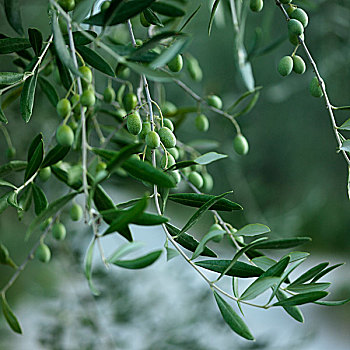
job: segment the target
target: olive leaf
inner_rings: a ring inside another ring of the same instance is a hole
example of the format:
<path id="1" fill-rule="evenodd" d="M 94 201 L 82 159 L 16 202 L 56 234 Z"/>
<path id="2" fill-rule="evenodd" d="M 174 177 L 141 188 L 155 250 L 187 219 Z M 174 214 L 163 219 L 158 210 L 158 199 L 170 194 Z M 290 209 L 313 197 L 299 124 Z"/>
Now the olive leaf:
<path id="1" fill-rule="evenodd" d="M 95 242 L 96 241 L 94 237 L 89 246 L 86 254 L 85 259 L 84 268 L 85 266 L 84 272 L 86 277 L 88 281 L 89 287 L 93 295 L 97 296 L 101 294 L 100 293 L 95 287 L 93 284 L 92 279 L 92 268 L 93 254 Z"/>
<path id="2" fill-rule="evenodd" d="M 162 254 L 162 250 L 157 250 L 141 257 L 131 260 L 124 260 L 112 259 L 111 263 L 117 266 L 129 269 L 141 269 L 149 266 L 155 262 L 161 255 Z"/>
<path id="3" fill-rule="evenodd" d="M 5 295 L 3 292 L 1 295 L 2 306 L 2 310 L 5 318 L 8 324 L 14 332 L 21 334 L 22 334 L 22 330 L 20 325 L 17 319 L 6 300 Z"/>
<path id="4" fill-rule="evenodd" d="M 52 105 L 56 108 L 59 98 L 58 93 L 57 93 L 55 88 L 54 87 L 48 80 L 44 78 L 39 76 L 38 81 L 41 89 L 45 94 Z"/>
<path id="5" fill-rule="evenodd" d="M 41 33 L 38 29 L 34 28 L 29 28 L 28 31 L 29 40 L 34 51 L 37 56 L 39 56 L 40 53 L 42 48 L 43 41 L 43 37 Z"/>
<path id="6" fill-rule="evenodd" d="M 22 27 L 21 10 L 20 1 L 18 0 L 4 0 L 4 4 L 6 17 L 8 21 L 11 26 L 19 35 L 23 36 L 24 34 L 23 25 Z"/>
<path id="7" fill-rule="evenodd" d="M 33 110 L 35 93 L 37 81 L 38 73 L 36 72 L 28 78 L 26 80 L 23 86 L 20 102 L 20 108 L 22 117 L 27 124 L 29 122 L 32 115 Z"/>

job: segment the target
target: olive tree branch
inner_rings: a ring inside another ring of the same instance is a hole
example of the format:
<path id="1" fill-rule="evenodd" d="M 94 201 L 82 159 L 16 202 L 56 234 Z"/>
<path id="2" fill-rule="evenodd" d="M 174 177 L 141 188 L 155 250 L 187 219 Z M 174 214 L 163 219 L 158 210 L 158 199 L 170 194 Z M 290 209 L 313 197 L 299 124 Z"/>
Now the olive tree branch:
<path id="1" fill-rule="evenodd" d="M 342 142 L 340 134 L 338 131 L 338 129 L 333 111 L 333 109 L 337 109 L 332 106 L 329 99 L 328 92 L 327 94 L 325 83 L 320 74 L 317 66 L 306 44 L 304 39 L 300 36 L 298 36 L 299 43 L 303 48 L 308 60 L 309 61 L 316 76 L 321 89 L 323 93 L 324 99 L 326 104 L 326 108 L 330 117 L 333 130 L 340 150 L 342 146 Z M 276 4 L 282 12 L 287 22 L 291 19 L 290 18 L 287 12 L 279 0 L 275 0 Z M 343 155 L 349 168 L 350 166 L 350 159 L 346 152 L 342 150 Z"/>

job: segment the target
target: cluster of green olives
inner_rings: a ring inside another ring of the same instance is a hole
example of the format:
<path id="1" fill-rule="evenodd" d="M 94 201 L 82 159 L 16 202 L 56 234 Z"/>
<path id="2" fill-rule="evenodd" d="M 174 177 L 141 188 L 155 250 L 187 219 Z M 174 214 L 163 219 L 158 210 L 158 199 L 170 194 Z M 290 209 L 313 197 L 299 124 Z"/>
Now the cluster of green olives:
<path id="1" fill-rule="evenodd" d="M 47 263 L 51 260 L 51 251 L 48 245 L 42 241 L 37 248 L 35 252 L 35 256 L 38 260 L 42 262 Z M 64 224 L 57 220 L 51 227 L 51 233 L 54 239 L 61 241 L 65 239 L 67 233 L 66 228 Z M 71 220 L 76 221 L 80 221 L 83 215 L 83 210 L 81 206 L 77 203 L 73 203 L 71 207 L 69 212 Z M 41 229 L 45 230 L 49 224 L 53 221 L 51 217 L 41 224 Z"/>
<path id="2" fill-rule="evenodd" d="M 81 95 L 77 94 L 73 94 L 70 100 L 66 98 L 61 99 L 57 104 L 56 108 L 58 115 L 64 119 L 63 124 L 58 127 L 56 131 L 56 140 L 61 146 L 70 147 L 73 145 L 74 139 L 74 131 L 77 127 L 77 122 L 80 118 L 80 111 L 81 107 L 85 108 L 89 108 L 95 105 L 96 99 L 94 89 L 92 82 L 93 78 L 91 69 L 86 66 L 79 67 L 79 72 L 81 73 L 82 77 L 81 81 L 83 89 L 83 93 Z M 68 125 L 66 122 L 69 118 L 73 111 L 74 119 L 73 117 Z"/>

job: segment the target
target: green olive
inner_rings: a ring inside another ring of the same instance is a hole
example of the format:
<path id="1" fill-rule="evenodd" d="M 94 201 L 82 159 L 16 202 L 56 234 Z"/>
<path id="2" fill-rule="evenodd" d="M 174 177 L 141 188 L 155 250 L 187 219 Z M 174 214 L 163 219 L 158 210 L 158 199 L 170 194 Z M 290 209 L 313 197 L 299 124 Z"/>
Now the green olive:
<path id="1" fill-rule="evenodd" d="M 177 184 L 181 182 L 181 175 L 179 170 L 173 170 L 175 171 L 171 171 L 170 170 L 169 175 L 173 177 L 176 183 Z"/>
<path id="2" fill-rule="evenodd" d="M 67 12 L 74 10 L 75 6 L 75 0 L 58 0 L 58 3 L 62 8 L 64 10 Z"/>
<path id="3" fill-rule="evenodd" d="M 69 100 L 65 98 L 63 98 L 57 103 L 56 108 L 57 112 L 60 117 L 65 118 L 70 115 L 71 111 L 71 104 Z"/>
<path id="4" fill-rule="evenodd" d="M 288 22 L 288 30 L 290 34 L 299 36 L 299 35 L 303 34 L 304 30 L 304 28 L 301 22 L 295 19 L 290 19 Z"/>
<path id="5" fill-rule="evenodd" d="M 296 55 L 294 55 L 293 58 L 293 71 L 298 74 L 303 74 L 305 72 L 306 68 L 305 62 L 304 61 L 300 56 Z"/>
<path id="6" fill-rule="evenodd" d="M 115 72 L 117 77 L 125 80 L 129 78 L 130 74 L 130 69 L 126 66 L 123 64 L 119 63 L 116 67 L 116 68 Z"/>
<path id="7" fill-rule="evenodd" d="M 42 243 L 41 243 L 36 250 L 35 255 L 35 256 L 38 260 L 42 262 L 47 263 L 50 261 L 51 257 L 51 252 L 49 248 L 46 244 Z"/>
<path id="8" fill-rule="evenodd" d="M 96 170 L 95 168 L 96 173 L 97 173 L 106 169 L 107 168 L 107 164 L 104 162 L 100 161 L 96 166 Z"/>
<path id="9" fill-rule="evenodd" d="M 284 56 L 279 62 L 278 67 L 278 71 L 282 76 L 286 76 L 288 75 L 292 72 L 293 68 L 293 61 L 292 57 L 288 56 Z"/>
<path id="10" fill-rule="evenodd" d="M 311 95 L 318 98 L 323 96 L 323 92 L 320 85 L 317 77 L 316 76 L 311 80 L 309 88 Z"/>
<path id="11" fill-rule="evenodd" d="M 214 107 L 218 109 L 221 109 L 223 105 L 221 98 L 217 96 L 212 94 L 212 95 L 207 96 L 207 101 L 208 105 Z"/>
<path id="12" fill-rule="evenodd" d="M 59 145 L 60 144 L 62 146 L 71 147 L 74 141 L 74 134 L 72 130 L 68 125 L 65 124 L 58 127 L 56 133 L 56 139 Z"/>
<path id="13" fill-rule="evenodd" d="M 176 146 L 176 138 L 172 131 L 169 128 L 165 127 L 161 127 L 158 132 L 160 139 L 163 144 L 165 148 L 172 148 Z"/>
<path id="14" fill-rule="evenodd" d="M 163 105 L 162 110 L 163 115 L 170 116 L 175 115 L 177 111 L 177 107 L 171 102 L 169 101 L 165 101 Z"/>
<path id="15" fill-rule="evenodd" d="M 183 67 L 183 59 L 181 55 L 182 54 L 178 54 L 167 64 L 170 71 L 175 72 L 177 72 L 176 73 L 181 71 Z"/>
<path id="16" fill-rule="evenodd" d="M 199 114 L 195 119 L 195 125 L 198 130 L 202 132 L 206 132 L 209 128 L 209 121 L 205 114 Z"/>
<path id="17" fill-rule="evenodd" d="M 171 120 L 167 118 L 164 118 L 163 121 L 164 127 L 170 128 L 169 129 L 173 132 L 174 130 L 174 126 Z"/>
<path id="18" fill-rule="evenodd" d="M 214 224 L 210 227 L 209 232 L 211 231 L 215 231 L 218 230 L 223 231 L 223 228 L 218 224 Z M 223 235 L 219 235 L 214 237 L 213 238 L 212 240 L 217 243 L 221 242 L 223 238 Z"/>
<path id="19" fill-rule="evenodd" d="M 140 22 L 142 26 L 148 28 L 146 27 L 150 27 L 151 24 L 149 23 L 145 17 L 144 12 L 141 12 L 140 15 Z"/>
<path id="20" fill-rule="evenodd" d="M 297 46 L 299 44 L 299 40 L 297 35 L 294 35 L 289 33 L 289 40 L 293 45 Z M 303 41 L 304 39 L 304 34 L 300 35 L 300 37 Z"/>
<path id="21" fill-rule="evenodd" d="M 263 0 L 250 0 L 250 9 L 254 12 L 260 12 L 263 8 Z"/>
<path id="22" fill-rule="evenodd" d="M 102 3 L 101 7 L 101 11 L 105 11 L 110 7 L 111 3 L 111 1 L 106 1 Z"/>
<path id="23" fill-rule="evenodd" d="M 249 149 L 249 145 L 247 139 L 241 134 L 239 134 L 234 138 L 233 143 L 233 147 L 237 154 L 241 155 L 245 155 L 248 153 Z"/>
<path id="24" fill-rule="evenodd" d="M 6 155 L 9 160 L 14 158 L 16 154 L 16 150 L 15 148 L 11 146 L 11 147 L 8 148 L 6 152 Z"/>
<path id="25" fill-rule="evenodd" d="M 111 87 L 107 87 L 104 91 L 103 95 L 104 99 L 105 102 L 110 104 L 111 103 L 115 100 L 116 95 L 115 90 Z"/>
<path id="26" fill-rule="evenodd" d="M 149 131 L 146 136 L 145 141 L 146 139 L 146 143 L 149 148 L 154 149 L 158 148 L 160 145 L 160 138 L 158 134 L 154 131 Z"/>
<path id="27" fill-rule="evenodd" d="M 94 104 L 95 106 L 96 98 L 94 92 L 90 90 L 85 90 L 81 96 L 80 101 L 82 105 L 88 107 L 92 107 Z"/>
<path id="28" fill-rule="evenodd" d="M 176 162 L 173 156 L 169 153 L 168 153 L 166 157 L 165 153 L 161 158 L 160 162 L 161 168 L 166 169 L 164 168 L 169 168 L 175 164 Z"/>
<path id="29" fill-rule="evenodd" d="M 57 240 L 64 240 L 66 236 L 66 229 L 65 227 L 62 223 L 58 222 L 52 226 L 52 236 Z"/>
<path id="30" fill-rule="evenodd" d="M 41 222 L 39 228 L 40 226 L 41 231 L 44 231 L 49 225 L 52 221 L 52 218 L 51 217 L 45 220 L 46 221 Z"/>
<path id="31" fill-rule="evenodd" d="M 199 189 L 202 188 L 203 184 L 203 179 L 201 175 L 197 172 L 193 171 L 191 172 L 190 172 L 188 176 L 188 180 L 197 188 Z"/>
<path id="32" fill-rule="evenodd" d="M 187 57 L 187 69 L 190 76 L 192 80 L 198 82 L 202 80 L 203 74 L 200 66 L 198 60 L 193 57 L 189 57 L 188 59 Z"/>
<path id="33" fill-rule="evenodd" d="M 70 101 L 73 108 L 74 113 L 76 114 L 80 114 L 80 108 L 81 106 L 79 102 L 80 102 L 80 96 L 79 94 L 75 94 L 71 97 Z"/>
<path id="34" fill-rule="evenodd" d="M 290 18 L 297 20 L 302 23 L 302 24 L 304 28 L 307 27 L 309 19 L 307 14 L 303 9 L 297 8 L 290 14 Z"/>
<path id="35" fill-rule="evenodd" d="M 127 94 L 126 94 L 123 100 L 123 103 L 126 111 L 129 112 L 134 109 L 137 105 L 138 102 L 137 97 L 134 93 L 129 93 Z"/>
<path id="36" fill-rule="evenodd" d="M 70 216 L 73 221 L 78 221 L 82 218 L 83 214 L 83 210 L 81 206 L 79 204 L 75 203 L 74 202 L 70 210 Z"/>
<path id="37" fill-rule="evenodd" d="M 175 158 L 173 159 L 177 160 L 179 157 L 179 152 L 177 148 L 175 146 L 174 148 L 170 148 L 166 150 Z"/>
<path id="38" fill-rule="evenodd" d="M 148 121 L 146 121 L 142 123 L 142 129 L 140 135 L 141 139 L 145 139 L 147 134 L 151 131 L 151 123 Z"/>
<path id="39" fill-rule="evenodd" d="M 41 169 L 40 169 L 39 173 L 39 177 L 41 181 L 45 182 L 50 178 L 51 174 L 51 170 L 50 166 L 46 167 L 45 167 Z"/>
<path id="40" fill-rule="evenodd" d="M 80 68 L 79 66 L 79 71 L 83 76 L 82 80 L 81 80 L 83 88 L 86 89 L 88 85 L 92 83 L 93 78 L 91 69 L 89 67 L 85 66 L 81 66 Z"/>
<path id="41" fill-rule="evenodd" d="M 297 8 L 293 5 L 291 3 L 287 8 L 286 10 L 289 16 L 291 16 L 292 12 Z"/>
<path id="42" fill-rule="evenodd" d="M 208 173 L 204 173 L 203 175 L 202 173 L 203 183 L 203 189 L 202 187 L 203 192 L 208 193 L 212 191 L 214 183 L 212 176 Z"/>
<path id="43" fill-rule="evenodd" d="M 139 135 L 142 129 L 142 121 L 139 114 L 137 113 L 133 113 L 127 116 L 127 128 L 129 132 L 133 135 Z"/>

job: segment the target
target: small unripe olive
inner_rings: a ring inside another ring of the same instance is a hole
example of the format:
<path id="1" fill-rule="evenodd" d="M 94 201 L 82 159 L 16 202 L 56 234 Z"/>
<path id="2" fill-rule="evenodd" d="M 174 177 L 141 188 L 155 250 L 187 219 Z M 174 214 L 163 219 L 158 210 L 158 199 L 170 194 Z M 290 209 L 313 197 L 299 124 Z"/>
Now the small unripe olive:
<path id="1" fill-rule="evenodd" d="M 43 70 L 43 74 L 46 76 L 49 76 L 54 70 L 54 66 L 53 62 L 49 62 L 51 63 L 47 64 Z"/>
<path id="2" fill-rule="evenodd" d="M 202 175 L 203 181 L 203 192 L 208 193 L 209 191 L 210 193 L 213 188 L 214 182 L 212 177 L 209 173 L 205 173 Z"/>
<path id="3" fill-rule="evenodd" d="M 300 56 L 296 55 L 294 55 L 293 58 L 293 71 L 298 74 L 303 74 L 305 72 L 306 68 L 305 62 L 304 61 Z"/>
<path id="4" fill-rule="evenodd" d="M 195 119 L 195 125 L 198 130 L 202 132 L 206 132 L 208 130 L 209 126 L 209 121 L 205 114 L 199 114 Z"/>
<path id="5" fill-rule="evenodd" d="M 94 92 L 90 90 L 85 90 L 81 96 L 80 101 L 82 105 L 87 107 L 91 107 L 95 104 L 96 100 Z"/>
<path id="6" fill-rule="evenodd" d="M 41 181 L 45 182 L 50 178 L 51 174 L 51 169 L 49 165 L 48 167 L 42 168 L 39 172 L 39 177 Z"/>
<path id="7" fill-rule="evenodd" d="M 178 54 L 167 64 L 170 70 L 170 71 L 175 72 L 180 72 L 182 70 L 183 66 L 183 59 L 181 55 L 182 54 Z"/>
<path id="8" fill-rule="evenodd" d="M 126 111 L 129 112 L 134 109 L 137 105 L 138 99 L 137 101 L 137 96 L 133 93 L 130 93 L 126 94 L 123 100 L 123 103 Z"/>
<path id="9" fill-rule="evenodd" d="M 323 95 L 323 93 L 317 77 L 316 76 L 311 80 L 310 84 L 309 89 L 312 96 L 317 97 L 322 97 Z"/>
<path id="10" fill-rule="evenodd" d="M 103 95 L 105 103 L 112 103 L 115 99 L 116 95 L 115 90 L 111 87 L 107 87 L 104 91 Z"/>
<path id="11" fill-rule="evenodd" d="M 174 126 L 171 120 L 167 118 L 164 118 L 163 121 L 164 127 L 170 128 L 169 129 L 173 132 L 174 130 Z"/>
<path id="12" fill-rule="evenodd" d="M 237 154 L 241 155 L 245 155 L 248 153 L 249 149 L 249 145 L 247 139 L 241 134 L 239 134 L 234 138 L 233 143 L 233 147 Z"/>
<path id="13" fill-rule="evenodd" d="M 138 113 L 134 113 L 127 116 L 127 128 L 129 132 L 133 135 L 139 135 L 142 129 L 142 121 L 139 114 Z"/>
<path id="14" fill-rule="evenodd" d="M 64 240 L 66 236 L 66 229 L 64 225 L 62 223 L 58 222 L 52 226 L 52 236 L 57 240 Z"/>
<path id="15" fill-rule="evenodd" d="M 140 39 L 136 39 L 135 43 L 137 47 L 138 46 L 142 46 L 143 45 L 143 41 Z"/>
<path id="16" fill-rule="evenodd" d="M 254 12 L 260 12 L 262 10 L 263 6 L 263 0 L 250 0 L 250 9 Z"/>
<path id="17" fill-rule="evenodd" d="M 75 6 L 75 0 L 58 0 L 59 5 L 66 11 L 68 12 L 74 10 Z"/>
<path id="18" fill-rule="evenodd" d="M 162 111 L 163 115 L 171 116 L 175 114 L 177 112 L 177 108 L 173 103 L 169 101 L 165 101 L 164 106 L 163 104 Z"/>
<path id="19" fill-rule="evenodd" d="M 222 232 L 223 228 L 218 224 L 214 224 L 210 227 L 209 232 L 212 231 L 221 230 Z M 212 240 L 217 243 L 218 243 L 222 240 L 223 236 L 224 235 L 216 236 L 212 239 Z"/>
<path id="20" fill-rule="evenodd" d="M 100 161 L 96 166 L 96 173 L 97 173 L 106 169 L 107 168 L 107 164 L 104 162 Z"/>
<path id="21" fill-rule="evenodd" d="M 197 172 L 193 171 L 191 172 L 190 172 L 188 176 L 188 180 L 197 188 L 199 189 L 202 188 L 203 184 L 203 180 L 202 176 Z"/>
<path id="22" fill-rule="evenodd" d="M 145 139 L 147 134 L 151 131 L 151 123 L 148 121 L 146 121 L 142 123 L 142 129 L 140 135 L 141 139 Z"/>
<path id="23" fill-rule="evenodd" d="M 68 125 L 65 124 L 58 127 L 56 133 L 56 139 L 59 145 L 60 144 L 61 146 L 65 146 L 69 147 L 72 146 L 72 145 L 74 141 L 74 134 L 72 130 Z"/>
<path id="24" fill-rule="evenodd" d="M 91 84 L 93 79 L 92 72 L 90 68 L 86 66 L 81 66 L 80 68 L 79 66 L 79 71 L 83 76 L 83 77 L 81 81 L 84 89 L 86 89 L 89 84 Z"/>
<path id="25" fill-rule="evenodd" d="M 187 59 L 187 69 L 190 75 L 191 79 L 198 82 L 202 80 L 203 75 L 202 70 L 198 62 L 194 57 L 191 57 Z"/>
<path id="26" fill-rule="evenodd" d="M 291 34 L 289 32 L 289 40 L 292 44 L 296 46 L 297 45 L 299 44 L 299 40 L 297 35 Z M 304 34 L 300 35 L 300 37 L 303 41 L 304 39 Z"/>
<path id="27" fill-rule="evenodd" d="M 289 5 L 287 9 L 286 10 L 289 16 L 291 16 L 292 12 L 295 11 L 296 7 L 293 5 Z"/>
<path id="28" fill-rule="evenodd" d="M 83 210 L 81 206 L 79 204 L 75 203 L 74 202 L 70 210 L 70 216 L 73 221 L 78 221 L 82 218 L 83 214 Z"/>
<path id="29" fill-rule="evenodd" d="M 163 127 L 159 129 L 158 133 L 161 141 L 165 147 L 166 148 L 172 148 L 176 146 L 176 138 L 172 131 L 168 128 L 167 127 Z"/>
<path id="30" fill-rule="evenodd" d="M 42 243 L 41 243 L 36 250 L 35 255 L 35 256 L 38 260 L 42 262 L 47 263 L 50 261 L 51 257 L 51 252 L 49 248 L 46 244 Z"/>
<path id="31" fill-rule="evenodd" d="M 147 146 L 152 149 L 158 148 L 160 145 L 160 138 L 158 134 L 154 131 L 149 131 L 151 132 L 148 132 L 145 139 L 146 141 Z"/>
<path id="32" fill-rule="evenodd" d="M 288 22 L 288 29 L 289 33 L 295 35 L 299 36 L 299 35 L 303 34 L 304 30 L 304 28 L 301 22 L 295 19 L 290 19 Z"/>
<path id="33" fill-rule="evenodd" d="M 101 6 L 101 11 L 105 11 L 106 10 L 110 7 L 111 3 L 110 1 L 105 1 Z"/>
<path id="34" fill-rule="evenodd" d="M 212 94 L 207 97 L 207 102 L 209 105 L 218 109 L 221 109 L 223 104 L 221 98 L 217 96 Z"/>
<path id="35" fill-rule="evenodd" d="M 165 154 L 161 157 L 160 164 L 163 169 L 165 168 L 169 168 L 175 164 L 176 162 L 173 156 L 169 153 L 167 155 L 167 158 Z"/>
<path id="36" fill-rule="evenodd" d="M 46 221 L 41 222 L 40 227 L 41 230 L 44 231 L 52 221 L 52 218 L 51 217 L 45 220 Z"/>
<path id="37" fill-rule="evenodd" d="M 297 8 L 290 14 L 290 18 L 298 20 L 302 24 L 304 28 L 307 27 L 308 23 L 308 16 L 306 12 L 303 9 Z"/>
<path id="38" fill-rule="evenodd" d="M 116 67 L 116 68 L 115 72 L 117 77 L 125 80 L 129 78 L 130 74 L 130 69 L 126 66 L 123 64 L 119 63 Z"/>
<path id="39" fill-rule="evenodd" d="M 62 98 L 57 104 L 56 108 L 57 112 L 60 117 L 65 118 L 71 113 L 71 104 L 69 100 L 65 98 Z"/>
<path id="40" fill-rule="evenodd" d="M 13 147 L 9 147 L 6 152 L 6 155 L 9 160 L 14 158 L 16 154 L 16 149 Z"/>
<path id="41" fill-rule="evenodd" d="M 293 68 L 293 61 L 292 57 L 288 56 L 284 56 L 279 62 L 278 67 L 278 71 L 282 76 L 286 76 L 288 75 L 292 72 Z"/>
<path id="42" fill-rule="evenodd" d="M 177 184 L 181 182 L 181 175 L 179 170 L 173 170 L 175 171 L 171 171 L 170 170 L 169 175 L 173 177 L 176 183 Z"/>
<path id="43" fill-rule="evenodd" d="M 281 0 L 279 1 L 283 4 L 288 4 L 292 2 L 292 0 Z"/>
<path id="44" fill-rule="evenodd" d="M 140 22 L 143 27 L 149 27 L 150 25 L 150 24 L 145 17 L 145 16 L 143 12 L 141 12 L 140 15 Z"/>
<path id="45" fill-rule="evenodd" d="M 78 94 L 74 94 L 71 98 L 71 100 L 70 101 L 73 108 L 74 113 L 79 114 L 80 114 L 80 95 Z"/>
<path id="46" fill-rule="evenodd" d="M 176 161 L 179 157 L 179 152 L 177 148 L 175 147 L 173 148 L 169 148 L 168 151 L 174 158 Z"/>

